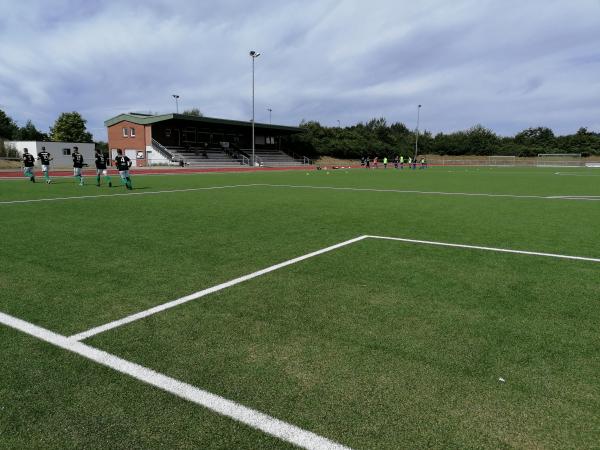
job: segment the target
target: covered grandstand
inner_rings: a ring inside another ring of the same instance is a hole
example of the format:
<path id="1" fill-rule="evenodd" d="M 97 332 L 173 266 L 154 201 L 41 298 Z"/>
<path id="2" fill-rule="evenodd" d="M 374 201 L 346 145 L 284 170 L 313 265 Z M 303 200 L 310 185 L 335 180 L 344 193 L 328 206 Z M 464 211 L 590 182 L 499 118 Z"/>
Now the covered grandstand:
<path id="1" fill-rule="evenodd" d="M 105 121 L 108 132 L 108 144 L 113 158 L 119 148 L 134 161 L 134 166 L 169 165 L 176 165 L 202 167 L 237 167 L 251 164 L 252 153 L 251 122 L 178 114 L 155 115 L 136 113 L 128 113 L 119 115 Z M 283 167 L 304 165 L 309 163 L 307 158 L 291 154 L 288 150 L 289 137 L 302 131 L 297 127 L 255 123 L 255 163 L 265 167 Z"/>

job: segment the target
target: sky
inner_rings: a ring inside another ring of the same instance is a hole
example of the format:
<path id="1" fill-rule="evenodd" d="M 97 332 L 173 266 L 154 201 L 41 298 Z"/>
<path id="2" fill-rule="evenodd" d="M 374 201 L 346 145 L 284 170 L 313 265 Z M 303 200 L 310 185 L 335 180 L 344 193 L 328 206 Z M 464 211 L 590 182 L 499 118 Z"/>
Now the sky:
<path id="1" fill-rule="evenodd" d="M 171 113 L 177 108 L 172 94 L 179 94 L 179 111 L 197 107 L 206 116 L 250 121 L 252 114 L 252 49 L 261 53 L 255 61 L 255 121 L 268 122 L 270 108 L 274 124 L 297 125 L 303 120 L 315 120 L 326 126 L 346 126 L 380 117 L 415 128 L 417 120 L 417 105 L 421 104 L 420 127 L 434 133 L 458 131 L 479 124 L 507 137 L 529 127 L 548 126 L 557 134 L 571 134 L 583 126 L 600 133 L 600 0 L 371 0 L 203 1 L 179 0 L 109 1 L 89 0 L 0 0 L 0 107 L 21 126 L 30 118 L 39 130 L 46 132 L 61 112 L 80 111 L 96 140 L 107 140 L 103 121 L 124 112 Z"/>

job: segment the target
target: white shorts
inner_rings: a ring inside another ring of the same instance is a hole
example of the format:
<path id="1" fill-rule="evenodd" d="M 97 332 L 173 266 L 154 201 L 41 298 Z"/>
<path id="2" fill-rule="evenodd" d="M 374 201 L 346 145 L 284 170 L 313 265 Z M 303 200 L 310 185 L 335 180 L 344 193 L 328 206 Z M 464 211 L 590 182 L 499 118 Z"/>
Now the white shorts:
<path id="1" fill-rule="evenodd" d="M 128 177 L 129 177 L 129 170 L 122 170 L 124 171 L 119 171 L 119 173 L 120 177 L 124 179 Z"/>
<path id="2" fill-rule="evenodd" d="M 73 168 L 73 172 L 74 176 L 81 176 L 82 174 L 82 169 L 80 168 Z"/>
<path id="3" fill-rule="evenodd" d="M 107 169 L 96 169 L 96 175 L 102 175 L 107 176 Z"/>
<path id="4" fill-rule="evenodd" d="M 41 168 L 42 166 L 42 171 L 44 172 L 48 172 L 49 168 L 49 165 L 42 165 Z"/>

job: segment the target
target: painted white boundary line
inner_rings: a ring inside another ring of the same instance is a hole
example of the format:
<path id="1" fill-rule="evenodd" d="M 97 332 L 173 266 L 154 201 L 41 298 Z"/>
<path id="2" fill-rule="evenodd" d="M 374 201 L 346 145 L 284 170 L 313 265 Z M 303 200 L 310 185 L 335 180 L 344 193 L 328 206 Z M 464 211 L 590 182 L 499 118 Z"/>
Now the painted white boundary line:
<path id="1" fill-rule="evenodd" d="M 600 198 L 593 198 L 596 196 L 581 196 L 577 195 L 553 196 L 528 195 L 506 194 L 475 193 L 457 192 L 431 191 L 408 190 L 388 189 L 366 188 L 337 187 L 325 186 L 297 185 L 273 184 L 255 184 L 255 186 L 283 187 L 288 188 L 299 188 L 323 190 L 354 191 L 352 192 L 370 192 L 393 193 L 407 194 L 430 195 L 455 196 L 480 197 L 505 198 L 533 199 L 556 200 L 600 200 Z"/>
<path id="2" fill-rule="evenodd" d="M 130 323 L 157 313 L 205 296 L 246 281 L 313 257 L 357 242 L 366 238 L 366 236 L 359 236 L 359 237 L 339 243 L 305 255 L 288 260 L 283 262 L 252 273 L 206 289 L 202 290 L 180 298 L 134 314 L 123 318 L 91 329 L 72 336 L 68 339 L 75 341 L 79 341 L 111 329 Z"/>
<path id="3" fill-rule="evenodd" d="M 44 198 L 38 199 L 4 201 L 0 201 L 0 205 L 17 204 L 32 203 L 66 200 L 72 200 L 85 199 L 109 197 L 124 196 L 147 195 L 152 195 L 170 193 L 192 192 L 195 191 L 212 190 L 234 188 L 244 187 L 261 186 L 257 184 L 242 184 L 240 185 L 233 185 L 217 186 L 194 188 L 156 191 L 120 193 L 108 194 L 89 195 L 65 197 Z"/>
<path id="4" fill-rule="evenodd" d="M 363 235 L 356 238 L 339 243 L 325 248 L 269 267 L 218 285 L 208 288 L 180 298 L 105 324 L 74 335 L 68 338 L 74 341 L 80 341 L 101 333 L 144 318 L 174 307 L 205 296 L 268 273 L 310 258 L 354 243 L 368 238 L 447 247 L 472 249 L 505 253 L 518 254 L 593 262 L 600 262 L 600 258 L 585 257 L 539 252 L 517 250 L 464 244 L 460 244 L 401 238 L 371 235 Z"/>
<path id="5" fill-rule="evenodd" d="M 507 249 L 472 245 L 447 243 L 441 242 L 420 240 L 401 238 L 369 235 L 366 237 L 376 239 L 398 241 L 412 243 L 431 245 L 448 247 L 472 249 L 497 252 L 538 256 L 574 260 L 593 262 L 597 262 L 600 263 L 600 258 L 584 257 L 558 254 L 538 252 Z"/>
<path id="6" fill-rule="evenodd" d="M 233 188 L 252 187 L 273 187 L 303 189 L 328 190 L 356 192 L 371 192 L 426 195 L 457 196 L 499 198 L 533 199 L 552 200 L 591 201 L 600 201 L 600 196 L 588 195 L 573 195 L 551 196 L 506 194 L 477 193 L 457 192 L 431 191 L 388 189 L 321 186 L 276 184 L 253 183 L 251 184 L 246 184 L 193 188 L 155 191 L 89 195 L 21 200 L 0 201 L 0 205 L 21 204 L 55 201 L 99 198 L 106 197 L 141 195 L 152 195 L 170 193 L 176 193 Z"/>
<path id="7" fill-rule="evenodd" d="M 288 442 L 307 449 L 347 449 L 349 448 L 311 432 L 252 409 L 152 370 L 103 351 L 60 335 L 22 320 L 0 312 L 0 323 L 51 344 L 74 353 L 119 372 L 213 411 Z"/>

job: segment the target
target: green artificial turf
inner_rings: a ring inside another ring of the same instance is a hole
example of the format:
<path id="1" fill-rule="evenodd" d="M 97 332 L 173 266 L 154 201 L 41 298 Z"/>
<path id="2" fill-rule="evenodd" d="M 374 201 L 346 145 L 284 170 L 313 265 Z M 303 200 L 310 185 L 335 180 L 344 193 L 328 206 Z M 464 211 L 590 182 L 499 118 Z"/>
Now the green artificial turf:
<path id="1" fill-rule="evenodd" d="M 600 315 L 600 264 L 385 241 L 366 240 L 308 260 L 90 339 L 88 343 L 346 444 L 362 448 L 593 447 L 600 439 L 599 319 Z M 54 185 L 0 180 L 0 201 L 100 195 L 108 196 L 32 203 L 0 204 L 2 239 L 0 310 L 67 336 L 342 241 L 367 234 L 596 257 L 600 257 L 597 225 L 600 221 L 600 201 L 449 195 L 434 192 L 505 194 L 523 196 L 600 195 L 600 173 L 591 169 L 433 168 L 424 171 L 356 170 L 245 173 L 134 177 L 134 196 L 119 188 L 77 187 L 70 178 L 56 179 Z M 283 443 L 179 400 L 12 331 L 0 327 L 10 345 L 2 346 L 3 396 L 30 423 L 49 423 L 26 432 L 14 412 L 1 414 L 0 446 L 58 446 L 75 434 L 66 423 L 74 421 L 79 434 L 72 447 L 119 446 L 116 435 L 123 433 L 127 444 L 141 436 L 140 446 L 153 446 L 154 424 L 166 415 L 180 424 L 161 428 L 159 446 L 232 448 L 284 447 Z M 151 424 L 137 417 L 118 426 L 119 433 L 105 433 L 86 419 L 95 406 L 101 407 L 109 423 L 124 413 L 155 408 Z M 182 432 L 191 414 L 209 418 L 202 430 Z M 40 385 L 48 399 L 41 403 L 32 402 L 26 385 Z M 123 401 L 123 391 L 148 392 L 139 405 Z M 78 390 L 82 370 L 91 371 L 90 388 Z M 52 404 L 69 411 L 59 417 L 51 414 Z M 311 187 L 370 189 L 361 191 L 317 189 Z M 103 397 L 107 384 L 118 393 Z M 150 194 L 157 191 L 191 189 L 190 191 Z"/>

